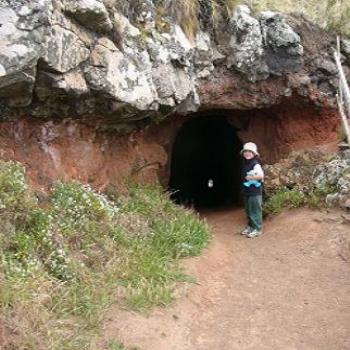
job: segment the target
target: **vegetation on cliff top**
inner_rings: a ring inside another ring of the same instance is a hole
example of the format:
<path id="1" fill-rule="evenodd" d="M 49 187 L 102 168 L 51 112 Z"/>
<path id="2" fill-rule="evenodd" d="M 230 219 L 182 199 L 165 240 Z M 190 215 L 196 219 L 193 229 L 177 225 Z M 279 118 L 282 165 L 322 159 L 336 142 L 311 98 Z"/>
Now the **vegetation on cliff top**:
<path id="1" fill-rule="evenodd" d="M 159 17 L 163 21 L 166 16 L 170 16 L 179 22 L 189 37 L 193 37 L 196 32 L 203 26 L 205 30 L 209 27 L 214 27 L 222 19 L 226 19 L 231 15 L 232 11 L 237 5 L 246 4 L 256 13 L 267 10 L 277 11 L 287 13 L 303 14 L 309 19 L 324 28 L 338 31 L 350 37 L 350 0 L 312 0 L 308 1 L 304 0 L 287 0 L 283 1 L 273 0 L 183 0 L 154 0 L 153 2 L 156 6 Z M 108 3 L 114 3 L 118 9 L 132 19 L 133 16 L 140 7 L 141 0 L 134 0 L 130 1 L 122 0 L 108 0 Z"/>
<path id="2" fill-rule="evenodd" d="M 146 310 L 155 305 L 166 305 L 172 301 L 176 282 L 190 280 L 179 265 L 179 258 L 199 254 L 209 241 L 210 237 L 208 226 L 191 212 L 172 203 L 159 187 L 149 187 L 131 186 L 128 197 L 119 196 L 116 201 L 77 182 L 56 184 L 45 202 L 40 204 L 25 180 L 25 170 L 19 163 L 0 161 L 0 325 L 2 349 L 51 350 L 60 349 L 96 349 L 96 336 L 105 310 L 113 302 L 138 310 Z"/>

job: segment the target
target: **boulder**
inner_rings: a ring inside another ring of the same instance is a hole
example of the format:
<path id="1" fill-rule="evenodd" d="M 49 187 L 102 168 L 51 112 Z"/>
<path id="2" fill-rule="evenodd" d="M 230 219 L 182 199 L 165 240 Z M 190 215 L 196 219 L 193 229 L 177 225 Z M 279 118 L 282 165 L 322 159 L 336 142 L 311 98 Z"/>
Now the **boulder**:
<path id="1" fill-rule="evenodd" d="M 303 62 L 303 48 L 300 37 L 288 24 L 281 14 L 269 11 L 263 12 L 259 20 L 253 17 L 250 10 L 247 6 L 243 5 L 237 7 L 230 22 L 232 32 L 232 36 L 229 44 L 231 53 L 228 59 L 228 67 L 233 67 L 244 74 L 251 81 L 264 80 L 271 74 L 275 74 L 279 75 L 290 72 L 297 72 L 300 68 Z"/>
<path id="2" fill-rule="evenodd" d="M 333 194 L 328 194 L 325 199 L 326 205 L 329 207 L 334 207 L 338 206 L 339 202 L 339 197 L 340 197 L 339 193 L 331 193 Z"/>
<path id="3" fill-rule="evenodd" d="M 263 38 L 259 22 L 258 20 L 251 16 L 251 11 L 247 6 L 243 5 L 242 6 L 238 6 L 230 21 L 230 25 L 232 32 L 229 48 L 230 55 L 227 60 L 227 67 L 234 67 L 234 68 L 245 75 L 250 81 L 254 82 L 258 80 L 266 79 L 269 75 L 269 70 L 265 58 Z"/>
<path id="4" fill-rule="evenodd" d="M 107 10 L 102 1 L 98 0 L 79 0 L 71 1 L 69 0 L 65 2 L 65 12 L 72 16 L 76 21 L 85 27 L 91 30 L 99 32 L 108 32 L 112 30 L 113 26 L 108 14 Z"/>
<path id="5" fill-rule="evenodd" d="M 145 64 L 143 68 L 134 63 L 129 57 L 122 52 L 108 39 L 98 40 L 91 54 L 89 67 L 85 71 L 85 76 L 90 87 L 94 90 L 109 97 L 118 102 L 130 105 L 132 107 L 142 110 L 155 109 L 157 106 L 156 102 L 157 94 L 150 75 L 151 72 L 147 70 L 147 60 L 149 60 L 145 52 Z"/>
<path id="6" fill-rule="evenodd" d="M 275 12 L 267 11 L 262 13 L 260 20 L 261 30 L 263 38 L 266 62 L 271 74 L 279 74 L 298 71 L 303 61 L 303 49 L 300 37 L 288 24 L 281 14 Z"/>
<path id="7" fill-rule="evenodd" d="M 327 185 L 337 185 L 339 180 L 342 176 L 343 172 L 348 166 L 347 162 L 344 160 L 338 158 L 333 160 L 328 163 L 320 165 L 316 167 L 313 176 L 313 181 L 316 186 L 321 188 Z"/>
<path id="8" fill-rule="evenodd" d="M 42 51 L 42 49 L 38 43 L 33 40 L 34 36 L 27 32 L 17 28 L 17 25 L 20 18 L 12 8 L 6 7 L 0 7 L 0 98 L 5 100 L 9 106 L 16 107 L 20 107 L 30 105 L 32 98 L 32 93 L 35 81 L 37 63 Z"/>

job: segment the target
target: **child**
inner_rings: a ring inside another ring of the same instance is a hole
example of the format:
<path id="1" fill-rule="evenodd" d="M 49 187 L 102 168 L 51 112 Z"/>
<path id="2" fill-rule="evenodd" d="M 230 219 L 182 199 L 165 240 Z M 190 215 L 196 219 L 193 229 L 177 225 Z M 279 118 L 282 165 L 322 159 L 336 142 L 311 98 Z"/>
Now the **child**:
<path id="1" fill-rule="evenodd" d="M 250 238 L 256 237 L 262 234 L 262 184 L 264 177 L 264 173 L 259 160 L 259 155 L 256 144 L 249 142 L 244 144 L 241 154 L 243 157 L 243 192 L 246 214 L 247 214 L 248 224 L 246 228 L 240 233 Z"/>

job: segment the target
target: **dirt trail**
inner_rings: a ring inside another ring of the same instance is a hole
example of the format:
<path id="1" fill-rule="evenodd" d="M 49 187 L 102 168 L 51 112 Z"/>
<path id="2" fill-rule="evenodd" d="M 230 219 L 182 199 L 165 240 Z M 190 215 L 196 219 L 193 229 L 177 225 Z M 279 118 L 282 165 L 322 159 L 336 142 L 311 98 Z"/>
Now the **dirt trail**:
<path id="1" fill-rule="evenodd" d="M 200 257 L 185 262 L 188 271 L 198 279 L 198 284 L 188 286 L 180 293 L 174 306 L 166 309 L 157 309 L 147 316 L 125 311 L 112 310 L 105 324 L 104 339 L 120 339 L 129 347 L 136 346 L 143 350 L 328 350 L 350 350 L 350 267 L 349 252 L 346 240 L 350 235 L 350 224 L 341 224 L 340 213 L 324 213 L 302 209 L 288 212 L 265 222 L 265 234 L 255 239 L 250 239 L 240 236 L 238 232 L 245 222 L 242 210 L 224 210 L 205 214 L 214 232 L 214 239 L 207 251 Z"/>

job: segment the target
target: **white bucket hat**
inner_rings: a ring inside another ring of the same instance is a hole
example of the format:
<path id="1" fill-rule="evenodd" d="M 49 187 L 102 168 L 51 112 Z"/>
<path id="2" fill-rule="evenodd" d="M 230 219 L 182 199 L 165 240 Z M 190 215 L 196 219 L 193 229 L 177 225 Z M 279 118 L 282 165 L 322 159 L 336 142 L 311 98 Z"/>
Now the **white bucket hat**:
<path id="1" fill-rule="evenodd" d="M 241 149 L 241 153 L 242 155 L 244 151 L 250 151 L 256 155 L 259 156 L 259 154 L 257 150 L 257 146 L 256 144 L 252 142 L 247 142 L 249 143 L 245 143 L 242 150 Z"/>

